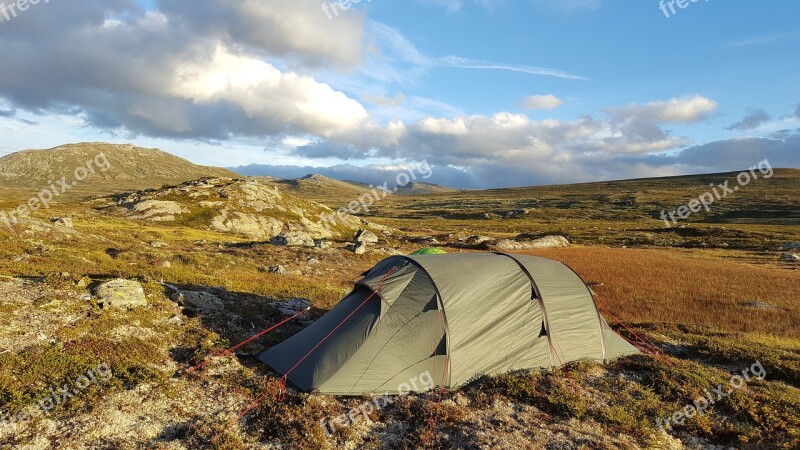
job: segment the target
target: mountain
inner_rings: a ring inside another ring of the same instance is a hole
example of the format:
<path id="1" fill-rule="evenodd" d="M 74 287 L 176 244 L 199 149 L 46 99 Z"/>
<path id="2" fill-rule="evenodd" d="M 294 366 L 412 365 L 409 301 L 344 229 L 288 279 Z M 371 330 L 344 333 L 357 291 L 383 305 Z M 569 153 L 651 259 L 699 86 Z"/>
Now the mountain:
<path id="1" fill-rule="evenodd" d="M 122 145 L 102 143 L 78 143 L 65 145 L 45 150 L 25 150 L 0 158 L 0 192 L 6 197 L 29 197 L 52 185 L 65 197 L 73 198 L 109 194 L 122 191 L 161 187 L 166 184 L 176 184 L 205 177 L 225 177 L 236 178 L 240 176 L 226 169 L 196 165 L 184 159 L 157 149 L 143 148 L 127 144 Z"/>
<path id="2" fill-rule="evenodd" d="M 342 201 L 353 199 L 369 190 L 366 186 L 361 186 L 348 182 L 334 179 L 318 174 L 309 174 L 303 177 L 295 179 L 275 179 L 268 183 L 278 187 L 280 189 L 294 194 L 299 196 L 317 201 L 327 199 L 338 199 Z"/>
<path id="3" fill-rule="evenodd" d="M 459 190 L 436 184 L 423 182 L 411 182 L 402 186 L 398 186 L 395 192 L 396 195 L 427 195 L 458 192 Z"/>
<path id="4" fill-rule="evenodd" d="M 339 180 L 318 174 L 310 174 L 294 179 L 282 179 L 271 177 L 252 177 L 268 184 L 278 187 L 287 192 L 334 207 L 342 206 L 364 194 L 374 190 L 376 186 L 349 180 Z M 401 196 L 416 195 L 428 195 L 458 192 L 458 190 L 434 184 L 421 182 L 412 182 L 405 185 L 394 188 L 392 184 L 387 185 L 393 189 L 392 194 Z"/>

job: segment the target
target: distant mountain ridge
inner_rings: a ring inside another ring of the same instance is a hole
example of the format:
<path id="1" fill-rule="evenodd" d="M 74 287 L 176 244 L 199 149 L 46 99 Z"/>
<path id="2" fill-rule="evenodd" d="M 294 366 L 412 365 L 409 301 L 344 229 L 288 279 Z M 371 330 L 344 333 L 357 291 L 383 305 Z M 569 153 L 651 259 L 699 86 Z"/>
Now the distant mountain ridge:
<path id="1" fill-rule="evenodd" d="M 411 182 L 402 186 L 398 186 L 395 194 L 400 195 L 425 195 L 441 193 L 449 193 L 456 192 L 459 190 L 437 184 L 422 182 Z"/>
<path id="2" fill-rule="evenodd" d="M 353 200 L 366 192 L 373 190 L 376 187 L 369 184 L 346 180 L 338 180 L 319 174 L 312 173 L 299 178 L 291 179 L 282 179 L 271 177 L 256 177 L 262 182 L 276 186 L 283 190 L 308 199 L 335 204 L 336 199 L 340 202 Z M 422 182 L 411 182 L 402 186 L 387 185 L 392 191 L 392 195 L 425 195 L 458 192 L 458 190 L 434 184 Z"/>
<path id="3" fill-rule="evenodd" d="M 97 195 L 104 195 L 116 192 L 160 187 L 165 184 L 176 184 L 205 177 L 243 178 L 226 169 L 196 165 L 185 159 L 157 149 L 139 147 L 129 144 L 75 143 L 44 150 L 26 150 L 10 154 L 0 158 L 0 190 L 13 194 L 31 195 L 64 178 L 75 186 L 63 195 L 67 197 Z M 81 181 L 76 181 L 76 175 L 81 175 L 86 168 L 86 177 Z"/>

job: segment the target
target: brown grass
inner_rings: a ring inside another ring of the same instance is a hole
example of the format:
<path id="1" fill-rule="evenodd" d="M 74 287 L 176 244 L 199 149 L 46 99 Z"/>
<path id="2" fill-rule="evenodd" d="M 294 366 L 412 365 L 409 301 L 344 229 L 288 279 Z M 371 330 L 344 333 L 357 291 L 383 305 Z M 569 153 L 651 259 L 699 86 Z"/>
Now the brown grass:
<path id="1" fill-rule="evenodd" d="M 589 247 L 543 250 L 529 253 L 561 261 L 575 269 L 599 296 L 598 301 L 600 306 L 625 321 L 644 323 L 662 322 L 703 325 L 720 331 L 758 333 L 793 338 L 800 338 L 800 312 L 798 308 L 798 294 L 800 290 L 800 271 L 765 265 L 758 265 L 722 258 L 723 252 L 708 251 L 702 254 L 694 251 Z M 786 310 L 760 310 L 744 307 L 744 303 L 754 301 L 768 303 Z"/>

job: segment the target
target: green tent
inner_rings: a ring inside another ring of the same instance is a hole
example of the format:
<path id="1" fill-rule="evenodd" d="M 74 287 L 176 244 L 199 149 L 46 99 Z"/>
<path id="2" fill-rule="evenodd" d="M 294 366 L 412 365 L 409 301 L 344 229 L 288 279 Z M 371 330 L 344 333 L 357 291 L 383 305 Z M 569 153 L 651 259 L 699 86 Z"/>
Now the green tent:
<path id="1" fill-rule="evenodd" d="M 603 361 L 638 352 L 635 348 L 612 331 L 599 313 L 589 289 L 575 272 L 561 263 L 533 256 L 492 253 L 461 253 L 440 255 L 394 256 L 379 262 L 336 307 L 299 333 L 261 354 L 260 359 L 302 390 L 338 395 L 356 395 L 388 392 L 396 395 L 426 371 L 440 386 L 457 387 L 483 374 L 495 374 L 513 370 L 560 366 L 570 361 L 583 360 Z M 415 384 L 411 390 L 420 392 L 432 387 Z"/>
<path id="2" fill-rule="evenodd" d="M 430 247 L 425 247 L 427 248 L 422 248 L 410 254 L 413 255 L 420 255 L 441 254 L 447 254 L 447 252 L 438 248 Z"/>

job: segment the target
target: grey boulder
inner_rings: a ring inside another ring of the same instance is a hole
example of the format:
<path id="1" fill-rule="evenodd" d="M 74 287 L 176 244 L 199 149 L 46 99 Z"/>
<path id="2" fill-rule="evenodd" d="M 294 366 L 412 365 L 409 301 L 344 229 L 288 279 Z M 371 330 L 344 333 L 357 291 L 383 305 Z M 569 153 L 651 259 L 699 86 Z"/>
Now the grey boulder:
<path id="1" fill-rule="evenodd" d="M 139 282 L 122 279 L 115 279 L 101 284 L 95 288 L 93 293 L 98 300 L 98 304 L 104 307 L 127 309 L 131 309 L 146 306 L 147 302 L 143 287 Z"/>

